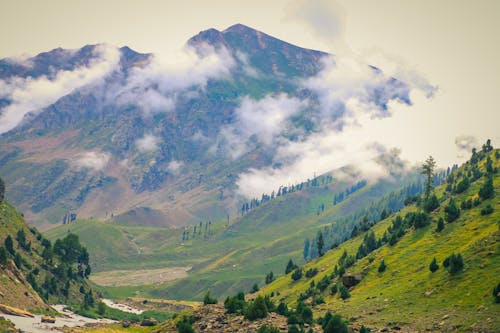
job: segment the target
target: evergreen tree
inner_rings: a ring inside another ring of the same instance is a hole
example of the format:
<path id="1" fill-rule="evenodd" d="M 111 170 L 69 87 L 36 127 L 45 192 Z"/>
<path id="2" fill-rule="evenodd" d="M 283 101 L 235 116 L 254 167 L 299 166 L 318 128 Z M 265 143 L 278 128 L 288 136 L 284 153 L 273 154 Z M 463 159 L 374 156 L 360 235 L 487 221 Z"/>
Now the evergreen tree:
<path id="1" fill-rule="evenodd" d="M 8 234 L 4 241 L 4 244 L 6 249 L 11 255 L 15 255 L 15 251 L 13 247 L 13 241 L 11 236 L 9 235 Z"/>
<path id="2" fill-rule="evenodd" d="M 303 255 L 305 261 L 306 260 L 307 260 L 309 254 L 310 242 L 308 238 L 307 237 L 304 243 Z"/>
<path id="3" fill-rule="evenodd" d="M 493 179 L 491 175 L 489 175 L 486 179 L 486 180 L 482 187 L 480 188 L 479 193 L 478 193 L 482 200 L 486 200 L 491 198 L 494 196 L 494 192 Z"/>
<path id="4" fill-rule="evenodd" d="M 330 319 L 324 324 L 323 332 L 326 333 L 348 333 L 349 331 L 347 326 L 342 320 L 340 316 L 341 315 L 332 315 Z"/>
<path id="5" fill-rule="evenodd" d="M 296 268 L 298 267 L 293 263 L 292 259 L 291 258 L 287 264 L 285 271 L 285 274 L 287 274 L 291 272 Z"/>
<path id="6" fill-rule="evenodd" d="M 457 220 L 460 215 L 460 210 L 453 199 L 452 198 L 447 206 L 446 205 L 444 210 L 445 214 L 445 220 L 448 222 L 452 222 L 456 220 Z"/>
<path id="7" fill-rule="evenodd" d="M 387 267 L 387 264 L 386 266 L 385 262 L 383 258 L 378 268 L 378 272 L 381 273 L 385 271 Z"/>
<path id="8" fill-rule="evenodd" d="M 204 299 L 204 305 L 211 304 L 217 304 L 217 300 L 216 298 L 212 298 L 210 295 L 210 291 L 209 291 L 205 294 Z"/>
<path id="9" fill-rule="evenodd" d="M 323 250 L 324 246 L 324 241 L 322 232 L 320 230 L 317 242 L 318 255 L 321 256 L 319 257 L 323 256 L 324 252 Z"/>
<path id="10" fill-rule="evenodd" d="M 439 265 L 438 265 L 435 257 L 434 257 L 429 266 L 429 268 L 432 273 L 439 269 Z"/>
<path id="11" fill-rule="evenodd" d="M 449 272 L 449 273 L 453 275 L 463 270 L 464 264 L 461 254 L 454 254 L 454 253 L 448 257 L 443 261 L 443 265 Z"/>
<path id="12" fill-rule="evenodd" d="M 262 318 L 266 318 L 268 314 L 268 310 L 264 299 L 261 295 L 259 295 L 248 306 L 247 310 L 245 312 L 245 318 L 252 321 L 256 319 Z"/>
<path id="13" fill-rule="evenodd" d="M 428 200 L 430 196 L 433 187 L 433 183 L 434 169 L 436 165 L 436 163 L 433 157 L 429 156 L 426 160 L 422 166 L 422 171 L 420 172 L 426 176 L 425 189 L 425 200 Z"/>
<path id="14" fill-rule="evenodd" d="M 350 294 L 347 288 L 341 282 L 339 289 L 338 287 L 340 294 L 340 298 L 344 300 L 350 298 Z"/>
<path id="15" fill-rule="evenodd" d="M 0 266 L 6 267 L 5 266 L 7 265 L 8 253 L 5 247 L 4 246 L 0 246 Z"/>
<path id="16" fill-rule="evenodd" d="M 4 181 L 0 178 L 0 202 L 3 202 L 5 199 L 5 185 Z"/>
<path id="17" fill-rule="evenodd" d="M 436 195 L 434 194 L 430 196 L 428 200 L 425 201 L 424 206 L 425 211 L 429 213 L 433 211 L 439 207 L 439 201 Z"/>
<path id="18" fill-rule="evenodd" d="M 296 268 L 293 273 L 291 277 L 293 281 L 296 281 L 302 278 L 302 269 L 300 268 Z"/>
<path id="19" fill-rule="evenodd" d="M 272 271 L 266 275 L 265 282 L 267 284 L 268 284 L 275 280 L 274 275 Z"/>
<path id="20" fill-rule="evenodd" d="M 441 216 L 438 220 L 437 226 L 436 228 L 436 232 L 439 232 L 443 230 L 444 228 L 444 220 Z"/>
<path id="21" fill-rule="evenodd" d="M 493 289 L 493 294 L 492 292 L 495 302 L 496 303 L 500 303 L 500 283 L 496 286 L 497 287 Z"/>
<path id="22" fill-rule="evenodd" d="M 259 288 L 257 283 L 254 283 L 250 292 L 253 293 L 257 293 L 255 292 L 259 291 Z"/>

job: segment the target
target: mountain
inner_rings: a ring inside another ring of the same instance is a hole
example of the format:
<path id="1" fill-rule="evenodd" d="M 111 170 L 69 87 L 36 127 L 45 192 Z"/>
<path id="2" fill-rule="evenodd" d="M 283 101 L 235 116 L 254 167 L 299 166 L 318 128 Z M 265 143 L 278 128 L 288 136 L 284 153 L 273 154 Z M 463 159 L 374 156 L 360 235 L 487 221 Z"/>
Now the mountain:
<path id="1" fill-rule="evenodd" d="M 361 82 L 348 78 L 355 89 L 340 91 L 337 85 L 323 87 L 320 83 L 341 65 L 333 55 L 295 46 L 238 23 L 223 31 L 208 29 L 191 38 L 183 52 L 168 62 L 158 55 L 138 53 L 128 47 L 116 48 L 106 45 L 89 45 L 77 50 L 56 49 L 25 60 L 0 59 L 0 84 L 5 88 L 0 97 L 0 174 L 8 185 L 8 199 L 25 214 L 28 221 L 46 230 L 73 217 L 106 220 L 138 225 L 177 226 L 237 217 L 242 203 L 273 189 L 254 188 L 255 182 L 248 177 L 257 171 L 288 173 L 284 168 L 294 164 L 300 156 L 285 149 L 328 133 L 341 130 L 344 119 L 351 114 L 345 103 L 354 94 L 378 116 L 386 116 L 388 102 L 410 103 L 408 84 L 383 75 L 380 70 L 364 64 Z M 343 93 L 334 100 L 325 88 Z M 310 179 L 316 170 L 306 170 Z M 320 173 L 331 171 L 323 165 Z M 307 177 L 292 175 L 299 181 Z"/>
<path id="2" fill-rule="evenodd" d="M 456 331 L 493 332 L 498 330 L 500 323 L 498 316 L 498 295 L 494 294 L 499 284 L 500 257 L 498 252 L 500 203 L 498 199 L 500 183 L 500 150 L 482 150 L 447 178 L 447 182 L 433 191 L 439 201 L 429 214 L 423 213 L 423 203 L 419 205 L 410 202 L 406 207 L 336 247 L 327 251 L 322 257 L 312 260 L 298 269 L 304 274 L 292 279 L 293 271 L 259 290 L 260 295 L 271 295 L 275 303 L 284 302 L 292 309 L 297 308 L 299 303 L 306 304 L 312 308 L 316 319 L 324 316 L 327 311 L 337 314 L 348 320 L 351 327 L 358 329 L 362 326 L 385 331 Z M 434 258 L 437 265 L 433 270 L 429 269 Z M 439 220 L 444 221 L 442 228 L 438 226 Z"/>

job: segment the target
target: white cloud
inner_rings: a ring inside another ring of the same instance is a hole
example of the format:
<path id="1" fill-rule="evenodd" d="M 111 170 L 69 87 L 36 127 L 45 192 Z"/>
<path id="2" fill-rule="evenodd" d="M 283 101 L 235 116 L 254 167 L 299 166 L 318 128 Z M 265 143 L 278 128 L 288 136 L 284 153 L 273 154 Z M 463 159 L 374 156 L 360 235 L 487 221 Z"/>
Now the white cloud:
<path id="1" fill-rule="evenodd" d="M 108 96 L 120 104 L 130 104 L 138 106 L 146 116 L 152 113 L 172 111 L 175 107 L 176 101 L 176 93 L 194 87 L 204 88 L 209 79 L 220 78 L 229 76 L 231 70 L 236 62 L 225 48 L 215 49 L 207 45 L 195 49 L 188 47 L 170 54 L 161 54 L 152 56 L 146 64 L 133 69 L 124 86 L 119 88 Z"/>
<path id="2" fill-rule="evenodd" d="M 222 128 L 221 135 L 224 141 L 225 148 L 235 159 L 245 152 L 250 146 L 246 143 L 251 139 L 255 139 L 259 142 L 267 146 L 275 145 L 279 136 L 292 130 L 290 127 L 289 119 L 300 112 L 306 106 L 305 102 L 301 101 L 297 98 L 289 96 L 285 94 L 267 95 L 263 99 L 257 100 L 247 97 L 243 98 L 240 105 L 235 111 L 235 122 Z"/>
<path id="3" fill-rule="evenodd" d="M 72 161 L 73 165 L 78 169 L 86 168 L 95 170 L 96 171 L 101 171 L 105 168 L 108 163 L 110 159 L 110 154 L 102 152 L 89 151 L 91 152 L 81 153 L 83 154 L 78 155 L 74 161 Z"/>
<path id="4" fill-rule="evenodd" d="M 14 128 L 21 123 L 25 115 L 30 112 L 36 113 L 55 102 L 60 98 L 77 88 L 87 85 L 95 83 L 100 80 L 116 68 L 120 57 L 118 49 L 105 45 L 98 45 L 94 51 L 94 57 L 90 62 L 88 66 L 82 66 L 77 68 L 72 71 L 61 70 L 56 73 L 53 78 L 42 76 L 35 79 L 31 77 L 25 78 L 13 78 L 4 81 L 0 80 L 0 88 L 12 103 L 1 110 L 0 121 L 0 134 L 4 133 Z"/>
<path id="5" fill-rule="evenodd" d="M 171 160 L 167 166 L 167 170 L 174 175 L 179 175 L 184 165 L 182 162 L 175 160 Z"/>
<path id="6" fill-rule="evenodd" d="M 144 152 L 154 151 L 158 149 L 158 144 L 160 140 L 159 138 L 151 134 L 147 134 L 141 138 L 136 140 L 136 145 L 139 151 Z"/>

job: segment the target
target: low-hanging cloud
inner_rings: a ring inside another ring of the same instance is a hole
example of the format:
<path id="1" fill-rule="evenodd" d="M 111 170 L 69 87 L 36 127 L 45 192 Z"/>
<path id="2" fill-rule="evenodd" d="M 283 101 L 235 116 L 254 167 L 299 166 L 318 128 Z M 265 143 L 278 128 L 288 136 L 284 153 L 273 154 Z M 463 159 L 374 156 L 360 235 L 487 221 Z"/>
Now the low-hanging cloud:
<path id="1" fill-rule="evenodd" d="M 133 68 L 124 86 L 117 87 L 112 93 L 108 93 L 109 102 L 124 105 L 135 105 L 146 115 L 161 112 L 169 112 L 175 109 L 177 94 L 182 91 L 194 87 L 203 90 L 209 79 L 228 77 L 236 62 L 227 49 L 223 47 L 216 49 L 208 45 L 201 45 L 197 49 L 187 46 L 181 50 L 168 55 L 162 54 L 151 56 L 147 64 Z"/>
<path id="2" fill-rule="evenodd" d="M 250 147 L 247 143 L 251 138 L 266 146 L 270 146 L 275 145 L 279 138 L 284 134 L 289 133 L 292 129 L 289 121 L 291 117 L 298 114 L 307 104 L 295 97 L 291 97 L 285 94 L 279 94 L 277 95 L 268 95 L 259 100 L 248 97 L 244 97 L 235 111 L 235 122 L 222 128 L 221 132 L 224 148 L 235 158 L 241 156 Z"/>
<path id="3" fill-rule="evenodd" d="M 466 156 L 471 153 L 472 149 L 477 146 L 477 140 L 474 136 L 468 135 L 461 135 L 455 138 L 455 144 L 457 148 L 458 152 L 458 157 L 461 157 Z"/>
<path id="4" fill-rule="evenodd" d="M 68 94 L 75 89 L 98 82 L 115 69 L 121 57 L 117 48 L 102 44 L 95 47 L 92 58 L 87 66 L 80 66 L 73 70 L 61 70 L 51 77 L 43 76 L 36 78 L 29 77 L 25 78 L 15 77 L 5 80 L 0 80 L 0 89 L 3 93 L 3 97 L 9 100 L 10 104 L 1 110 L 0 121 L 0 134 L 10 131 L 21 123 L 26 114 L 39 112 L 44 108 L 52 104 L 63 96 Z"/>
<path id="5" fill-rule="evenodd" d="M 139 151 L 142 152 L 147 152 L 154 151 L 158 149 L 158 145 L 160 141 L 161 140 L 157 137 L 151 134 L 147 134 L 141 138 L 136 140 L 136 145 Z"/>
<path id="6" fill-rule="evenodd" d="M 299 105 L 305 105 L 308 110 L 307 119 L 316 123 L 314 131 L 305 131 L 293 140 L 284 135 L 286 126 L 275 126 L 278 130 L 269 137 L 275 150 L 271 166 L 250 169 L 239 175 L 237 183 L 240 194 L 249 198 L 258 197 L 263 193 L 268 193 L 282 185 L 288 185 L 300 182 L 317 174 L 337 170 L 337 176 L 352 177 L 353 171 L 360 179 L 373 180 L 391 177 L 408 169 L 408 162 L 401 159 L 402 151 L 392 143 L 386 142 L 387 133 L 391 130 L 393 114 L 400 104 L 411 109 L 413 94 L 428 98 L 432 96 L 422 85 L 401 81 L 388 77 L 380 70 L 361 63 L 354 59 L 339 57 L 329 57 L 324 59 L 323 69 L 315 76 L 306 79 L 300 84 L 313 94 L 308 100 L 301 101 Z M 252 124 L 252 134 L 266 129 L 265 118 Z M 351 170 L 343 176 L 341 170 Z M 272 111 L 267 114 L 272 120 Z"/>
<path id="7" fill-rule="evenodd" d="M 91 152 L 86 152 L 76 156 L 75 160 L 72 161 L 73 166 L 77 169 L 91 169 L 95 171 L 102 171 L 107 165 L 110 160 L 110 154 L 102 152 L 90 151 Z"/>

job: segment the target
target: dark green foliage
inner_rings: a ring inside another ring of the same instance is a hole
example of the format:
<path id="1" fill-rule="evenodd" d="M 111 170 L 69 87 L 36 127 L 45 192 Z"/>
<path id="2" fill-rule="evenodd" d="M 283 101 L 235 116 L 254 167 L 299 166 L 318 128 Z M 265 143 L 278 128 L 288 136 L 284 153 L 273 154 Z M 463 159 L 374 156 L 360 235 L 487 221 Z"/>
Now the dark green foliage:
<path id="1" fill-rule="evenodd" d="M 8 253 L 5 247 L 4 246 L 0 246 L 0 266 L 5 267 L 7 265 Z"/>
<path id="2" fill-rule="evenodd" d="M 261 326 L 257 331 L 257 333 L 280 333 L 280 331 L 277 327 L 270 325 L 266 325 L 268 324 Z"/>
<path id="3" fill-rule="evenodd" d="M 281 314 L 279 315 L 287 316 L 289 315 L 289 311 L 287 306 L 286 303 L 285 303 L 281 301 L 278 306 L 276 310 L 276 313 Z"/>
<path id="4" fill-rule="evenodd" d="M 441 232 L 444 228 L 444 220 L 441 216 L 438 220 L 436 230 L 436 232 Z"/>
<path id="5" fill-rule="evenodd" d="M 327 288 L 330 282 L 328 275 L 326 275 L 318 282 L 317 286 L 318 290 L 322 292 L 323 291 Z"/>
<path id="6" fill-rule="evenodd" d="M 177 322 L 176 327 L 178 331 L 178 333 L 195 333 L 194 329 L 192 328 L 192 324 L 193 324 L 195 320 L 191 316 L 187 317 L 188 316 L 183 316 L 181 320 Z"/>
<path id="7" fill-rule="evenodd" d="M 246 308 L 247 304 L 245 300 L 245 297 L 243 292 L 239 292 L 236 296 L 231 297 L 231 296 L 227 297 L 225 301 L 224 302 L 224 306 L 228 312 L 229 313 L 241 313 Z"/>
<path id="8" fill-rule="evenodd" d="M 423 164 L 421 174 L 423 174 L 426 176 L 425 189 L 425 200 L 428 200 L 431 194 L 433 183 L 434 169 L 436 165 L 436 163 L 432 156 L 429 156 Z"/>
<path id="9" fill-rule="evenodd" d="M 210 304 L 217 304 L 217 300 L 216 298 L 212 298 L 210 295 L 210 291 L 208 291 L 204 297 L 204 301 L 203 301 L 205 305 Z"/>
<path id="10" fill-rule="evenodd" d="M 335 284 L 331 286 L 330 290 L 330 294 L 332 295 L 336 294 L 338 290 L 338 286 Z"/>
<path id="11" fill-rule="evenodd" d="M 257 283 L 254 283 L 252 287 L 250 292 L 253 293 L 257 292 L 258 290 L 259 292 L 259 288 Z"/>
<path id="12" fill-rule="evenodd" d="M 461 254 L 454 254 L 454 253 L 448 257 L 443 261 L 443 265 L 449 272 L 449 273 L 453 275 L 463 270 L 464 264 Z"/>
<path id="13" fill-rule="evenodd" d="M 288 329 L 288 333 L 301 333 L 301 332 L 297 326 L 295 325 L 297 324 L 290 324 L 289 322 L 289 326 L 290 325 Z"/>
<path id="14" fill-rule="evenodd" d="M 84 305 L 83 303 L 84 308 L 89 308 L 94 307 L 95 300 L 94 299 L 93 295 L 92 290 L 89 290 L 84 296 Z M 69 283 L 68 286 L 64 289 L 68 290 L 69 288 Z"/>
<path id="15" fill-rule="evenodd" d="M 494 173 L 495 170 L 494 170 L 492 161 L 490 157 L 488 155 L 487 160 L 485 164 L 486 171 L 489 175 L 490 174 Z"/>
<path id="16" fill-rule="evenodd" d="M 275 280 L 275 278 L 273 273 L 272 271 L 266 275 L 265 279 L 265 283 L 268 284 Z"/>
<path id="17" fill-rule="evenodd" d="M 360 329 L 359 333 L 369 333 L 370 331 L 370 329 L 366 328 L 363 324 Z"/>
<path id="18" fill-rule="evenodd" d="M 460 215 L 460 210 L 453 199 L 452 198 L 447 206 L 446 205 L 444 210 L 445 214 L 445 220 L 448 222 L 452 222 L 456 220 L 457 220 Z"/>
<path id="19" fill-rule="evenodd" d="M 299 323 L 299 322 L 295 313 L 290 313 L 287 319 L 287 324 L 290 325 L 295 325 Z"/>
<path id="20" fill-rule="evenodd" d="M 14 261 L 16 265 L 17 268 L 20 269 L 22 268 L 23 260 L 23 259 L 19 253 L 20 252 L 16 252 L 14 257 Z"/>
<path id="21" fill-rule="evenodd" d="M 302 274 L 302 269 L 300 268 L 296 268 L 291 277 L 293 281 L 296 281 L 302 278 L 303 272 Z"/>
<path id="22" fill-rule="evenodd" d="M 406 214 L 405 219 L 405 224 L 409 225 L 413 225 L 416 229 L 425 227 L 426 226 L 430 223 L 430 219 L 428 214 L 424 212 L 411 212 Z"/>
<path id="23" fill-rule="evenodd" d="M 494 196 L 494 192 L 493 179 L 490 174 L 490 176 L 487 177 L 485 182 L 481 188 L 480 189 L 478 194 L 482 200 L 486 200 L 491 198 Z"/>
<path id="24" fill-rule="evenodd" d="M 433 194 L 425 201 L 424 206 L 424 210 L 427 212 L 431 212 L 438 208 L 439 206 L 439 201 L 436 195 L 434 194 Z"/>
<path id="25" fill-rule="evenodd" d="M 489 204 L 486 206 L 480 211 L 481 215 L 488 215 L 492 213 L 493 213 L 494 210 L 493 207 Z"/>
<path id="26" fill-rule="evenodd" d="M 287 264 L 285 271 L 285 274 L 287 274 L 291 272 L 297 268 L 298 266 L 293 263 L 292 259 L 291 258 Z"/>
<path id="27" fill-rule="evenodd" d="M 340 284 L 340 289 L 339 287 L 340 294 L 340 298 L 344 300 L 350 298 L 350 294 L 347 288 L 342 284 Z"/>
<path id="28" fill-rule="evenodd" d="M 494 302 L 496 303 L 500 303 L 500 283 L 496 286 L 497 287 L 493 289 L 493 293 L 492 294 L 494 298 Z"/>
<path id="29" fill-rule="evenodd" d="M 318 269 L 316 268 L 310 268 L 312 269 L 308 269 L 305 273 L 305 275 L 307 278 L 311 278 L 318 274 Z"/>
<path id="30" fill-rule="evenodd" d="M 386 265 L 384 260 L 382 260 L 378 268 L 378 272 L 381 273 L 385 271 L 387 267 L 387 265 Z"/>
<path id="31" fill-rule="evenodd" d="M 466 176 L 464 176 L 462 180 L 458 183 L 455 189 L 455 192 L 459 194 L 464 192 L 469 188 L 470 184 L 469 178 Z"/>
<path id="32" fill-rule="evenodd" d="M 439 269 L 439 265 L 438 265 L 435 257 L 434 257 L 429 266 L 429 268 L 432 273 Z"/>
<path id="33" fill-rule="evenodd" d="M 318 254 L 320 257 L 324 255 L 324 243 L 323 234 L 320 230 L 317 242 L 317 246 Z"/>
<path id="34" fill-rule="evenodd" d="M 11 236 L 9 235 L 8 234 L 4 241 L 4 244 L 6 249 L 11 255 L 15 255 L 15 251 L 13 247 L 13 241 Z"/>
<path id="35" fill-rule="evenodd" d="M 249 303 L 247 308 L 244 314 L 245 318 L 252 321 L 253 320 L 267 317 L 268 313 L 268 311 L 265 300 L 264 299 L 261 295 L 258 295 L 253 301 Z"/>
<path id="36" fill-rule="evenodd" d="M 310 242 L 308 238 L 307 237 L 304 243 L 303 255 L 304 259 L 304 260 L 308 260 L 307 259 L 309 255 Z"/>
<path id="37" fill-rule="evenodd" d="M 5 185 L 4 181 L 0 178 L 0 202 L 3 202 L 5 198 Z"/>
<path id="38" fill-rule="evenodd" d="M 332 314 L 328 312 L 325 316 L 322 321 L 322 324 L 323 332 L 328 333 L 349 333 L 348 328 L 346 324 L 339 315 L 332 315 Z"/>
<path id="39" fill-rule="evenodd" d="M 97 306 L 97 313 L 102 316 L 105 314 L 106 310 L 106 306 L 103 302 L 99 302 Z"/>

